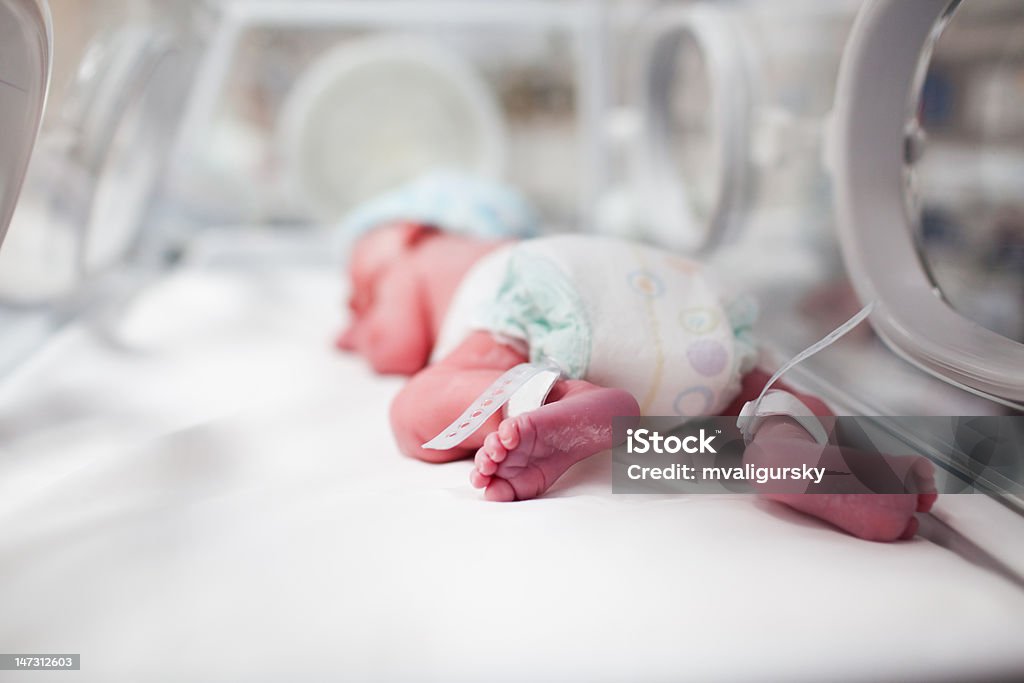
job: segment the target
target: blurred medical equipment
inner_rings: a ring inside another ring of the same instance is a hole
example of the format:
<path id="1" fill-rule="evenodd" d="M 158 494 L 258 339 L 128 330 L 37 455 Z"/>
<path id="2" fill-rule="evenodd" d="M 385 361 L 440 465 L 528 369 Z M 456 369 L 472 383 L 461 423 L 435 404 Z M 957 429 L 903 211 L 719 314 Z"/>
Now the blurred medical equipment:
<path id="1" fill-rule="evenodd" d="M 337 309 L 338 252 L 331 226 L 359 199 L 441 164 L 502 179 L 527 193 L 555 228 L 617 231 L 702 255 L 738 289 L 758 294 L 766 365 L 778 365 L 872 300 L 877 336 L 858 330 L 786 375 L 843 411 L 864 415 L 1014 413 L 1022 392 L 1021 84 L 1020 3 L 989 0 L 626 2 L 591 0 L 236 0 L 176 3 L 80 0 L 54 4 L 54 76 L 48 109 L 0 258 L 0 522 L 13 532 L 0 545 L 11 574 L 2 602 L 42 614 L 15 635 L 55 629 L 99 646 L 136 635 L 138 603 L 179 616 L 157 635 L 196 647 L 235 636 L 176 626 L 201 613 L 263 643 L 281 614 L 296 614 L 288 598 L 338 608 L 353 670 L 421 674 L 434 642 L 421 640 L 437 613 L 480 616 L 465 587 L 479 568 L 513 585 L 501 619 L 543 594 L 528 559 L 553 552 L 580 578 L 566 611 L 591 615 L 593 597 L 624 576 L 649 576 L 649 589 L 593 618 L 592 674 L 628 677 L 642 660 L 671 679 L 679 642 L 701 643 L 692 671 L 734 678 L 771 671 L 788 680 L 827 678 L 846 644 L 868 643 L 878 671 L 904 678 L 1018 675 L 1021 556 L 1019 461 L 973 482 L 994 497 L 947 497 L 921 527 L 935 542 L 962 549 L 974 566 L 924 543 L 889 551 L 748 511 L 745 501 L 606 501 L 598 459 L 580 483 L 591 496 L 551 497 L 517 509 L 476 508 L 457 466 L 423 471 L 385 451 L 386 404 L 396 386 L 327 351 Z M 40 115 L 48 65 L 45 14 L 30 0 L 0 0 L 0 92 L 0 226 L 6 226 Z M 669 583 L 702 583 L 728 594 L 755 563 L 814 586 L 839 634 L 776 623 L 788 605 L 756 592 L 741 596 L 762 649 L 751 660 L 726 656 L 705 638 L 715 627 L 735 629 L 735 606 L 673 593 L 671 614 L 652 615 Z M 605 637 L 636 614 L 657 646 L 616 660 L 622 649 Z M 871 618 L 902 619 L 905 629 L 872 640 L 870 624 L 844 620 L 880 596 L 887 601 Z M 415 646 L 406 659 L 374 656 L 378 634 L 398 623 Z M 398 595 L 410 606 L 404 620 L 350 624 Z M 453 620 L 469 668 L 485 631 Z M 523 627 L 508 647 L 543 651 L 547 631 Z M 50 598 L 104 619 L 46 619 Z M 894 450 L 929 449 L 928 434 L 892 434 Z M 987 655 L 991 671 L 946 643 L 951 637 Z M 625 551 L 608 575 L 584 571 L 608 565 L 606 542 Z M 966 581 L 989 609 L 952 599 Z M 139 581 L 111 591 L 109 577 L 118 568 Z M 247 618 L 254 593 L 267 596 L 261 619 Z M 939 592 L 947 596 L 947 616 L 927 610 Z M 712 560 L 692 563 L 692 547 L 713 548 Z M 427 588 L 407 577 L 409 567 L 422 565 Z M 935 455 L 945 477 L 969 477 Z M 97 654 L 97 672 L 126 665 Z M 795 632 L 815 646 L 787 652 Z M 682 528 L 690 545 L 665 544 Z M 392 555 L 375 565 L 384 538 Z M 145 678 L 143 655 L 128 667 Z"/>
<path id="2" fill-rule="evenodd" d="M 757 292 L 762 302 L 761 336 L 775 364 L 810 344 L 867 301 L 876 301 L 872 323 L 891 351 L 870 336 L 850 339 L 793 371 L 841 410 L 863 414 L 998 413 L 1024 399 L 1021 354 L 1021 273 L 1014 147 L 1019 138 L 1013 87 L 1023 72 L 1016 26 L 1023 20 L 1013 3 L 979 0 L 962 5 L 929 3 L 866 4 L 847 43 L 859 2 L 819 3 L 805 0 L 663 3 L 476 1 L 413 2 L 228 0 L 174 4 L 104 2 L 94 7 L 94 24 L 67 47 L 62 86 L 44 125 L 0 261 L 3 364 L 12 367 L 64 322 L 98 309 L 108 322 L 139 287 L 192 251 L 200 235 L 221 234 L 244 253 L 250 231 L 225 226 L 261 225 L 301 243 L 320 239 L 355 202 L 436 166 L 447 166 L 507 180 L 538 204 L 553 227 L 624 232 L 685 251 L 699 252 L 739 290 Z M 916 29 L 919 45 L 894 38 L 904 25 Z M 884 79 L 866 54 L 886 62 Z M 853 274 L 852 287 L 842 274 L 843 258 Z"/>
<path id="3" fill-rule="evenodd" d="M 0 106 L 0 206 L 0 245 L 2 243 L 21 188 L 24 174 L 42 118 L 50 72 L 51 54 L 51 28 L 48 7 L 43 3 L 32 0 L 4 0 L 0 5 Z"/>
<path id="4" fill-rule="evenodd" d="M 359 202 L 399 186 L 404 180 L 439 167 L 456 167 L 485 177 L 499 175 L 504 165 L 506 130 L 494 96 L 480 77 L 459 58 L 435 42 L 426 41 L 414 35 L 396 34 L 351 41 L 319 57 L 293 88 L 283 106 L 280 147 L 290 181 L 323 222 L 335 221 Z"/>
<path id="5" fill-rule="evenodd" d="M 965 388 L 1016 404 L 1024 403 L 1024 350 L 1016 326 L 1024 320 L 1024 263 L 1010 245 L 994 244 L 992 216 L 1013 210 L 1022 176 L 1011 165 L 1003 181 L 979 191 L 978 175 L 999 161 L 992 160 L 1000 133 L 1012 140 L 1004 156 L 1020 158 L 1020 127 L 1005 119 L 1006 95 L 994 100 L 973 83 L 1015 70 L 1015 78 L 1024 76 L 1024 36 L 1020 31 L 1024 7 L 983 0 L 951 7 L 944 3 L 873 3 L 861 16 L 840 79 L 834 160 L 838 184 L 840 234 L 848 267 L 861 297 L 879 299 L 881 306 L 872 323 L 893 349 L 927 370 Z M 1003 334 L 979 327 L 976 321 L 991 319 L 979 301 L 968 299 L 971 286 L 959 286 L 945 270 L 949 261 L 962 263 L 975 258 L 975 270 L 999 269 L 1004 276 L 987 299 L 993 306 L 1005 308 L 1012 325 L 988 324 L 1003 329 Z M 942 206 L 952 206 L 946 241 L 977 241 L 986 253 L 975 257 L 967 245 L 961 246 L 965 259 L 943 259 L 940 240 L 924 232 Z M 936 86 L 940 74 L 973 42 L 960 73 L 964 112 L 956 112 L 949 102 L 936 104 L 931 90 L 940 87 L 952 88 L 952 80 Z M 982 108 L 994 123 L 986 127 L 971 120 Z M 942 176 L 952 179 L 946 187 L 934 187 Z M 971 222 L 959 228 L 957 212 Z M 1016 28 L 1009 33 L 998 28 L 1008 23 Z M 999 184 L 1018 186 L 1008 194 Z M 1006 217 L 1009 231 L 1015 229 L 1012 216 Z M 985 130 L 999 124 L 1003 130 Z"/>
<path id="6" fill-rule="evenodd" d="M 594 142 L 599 139 L 602 67 L 598 4 L 499 0 L 491 2 L 243 2 L 222 2 L 220 26 L 213 32 L 182 126 L 172 177 L 177 192 L 193 207 L 222 221 L 334 222 L 357 201 L 443 164 L 502 178 L 527 192 L 555 221 L 574 222 L 599 193 L 602 170 Z"/>
<path id="7" fill-rule="evenodd" d="M 29 167 L 21 199 L 12 220 L 11 237 L 0 256 L 0 297 L 17 304 L 45 303 L 74 294 L 91 275 L 124 262 L 137 238 L 166 162 L 190 74 L 188 64 L 196 47 L 188 32 L 189 14 L 177 15 L 172 5 L 169 12 L 158 12 L 147 18 L 100 15 L 112 23 L 103 25 L 80 46 L 64 45 L 59 48 L 73 53 L 74 70 L 60 86 Z"/>
<path id="8" fill-rule="evenodd" d="M 863 8 L 849 44 L 844 43 L 859 4 L 776 0 L 677 3 L 529 2 L 298 2 L 232 0 L 216 3 L 103 3 L 92 28 L 67 48 L 59 95 L 44 125 L 0 260 L 7 366 L 42 343 L 53 329 L 96 308 L 110 320 L 141 284 L 184 256 L 212 227 L 249 224 L 274 227 L 300 242 L 340 218 L 356 201 L 438 165 L 505 179 L 532 197 L 553 225 L 584 230 L 611 227 L 608 198 L 619 196 L 631 207 L 613 229 L 687 251 L 701 252 L 738 289 L 760 293 L 763 340 L 778 361 L 804 348 L 859 307 L 840 269 L 845 258 L 861 302 L 876 301 L 872 323 L 896 355 L 870 337 L 847 341 L 796 371 L 841 410 L 867 414 L 1000 412 L 1024 399 L 1019 338 L 1021 273 L 1014 188 L 1016 123 L 1012 86 L 1021 75 L 1017 33 L 997 27 L 1021 23 L 1015 4 L 986 0 L 948 7 L 942 2 L 898 4 L 901 13 L 878 1 Z M 894 39 L 904 25 L 916 29 L 920 45 Z M 885 79 L 864 55 L 885 54 Z M 963 221 L 983 221 L 977 228 L 956 228 Z M 828 166 L 837 182 L 834 202 Z"/>
<path id="9" fill-rule="evenodd" d="M 911 223 L 921 258 L 950 306 L 975 322 L 1010 339 L 1024 342 L 1024 197 L 1020 191 L 1024 170 L 1024 44 L 1019 29 L 1024 9 L 1018 2 L 964 2 L 948 17 L 940 34 L 933 39 L 927 67 L 920 70 L 914 88 L 916 117 L 910 123 L 913 136 L 906 155 Z"/>
<path id="10" fill-rule="evenodd" d="M 859 2 L 847 0 L 824 3 L 802 0 L 666 4 L 642 22 L 633 73 L 644 134 L 634 141 L 639 154 L 636 192 L 643 198 L 646 233 L 658 242 L 690 250 L 711 250 L 745 230 L 785 230 L 805 239 L 831 221 L 831 203 L 822 152 L 841 51 Z"/>

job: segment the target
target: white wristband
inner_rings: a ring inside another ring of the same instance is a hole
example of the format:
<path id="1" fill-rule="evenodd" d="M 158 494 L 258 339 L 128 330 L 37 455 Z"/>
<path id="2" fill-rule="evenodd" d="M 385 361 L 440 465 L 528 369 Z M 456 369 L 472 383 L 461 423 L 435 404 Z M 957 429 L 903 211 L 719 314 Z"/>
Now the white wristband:
<path id="1" fill-rule="evenodd" d="M 744 406 L 737 420 L 737 426 L 743 434 L 746 441 L 750 442 L 767 417 L 774 416 L 785 416 L 794 419 L 812 436 L 817 443 L 824 445 L 828 443 L 828 435 L 821 423 L 808 406 L 791 393 L 780 390 L 770 390 L 757 401 L 748 401 Z"/>

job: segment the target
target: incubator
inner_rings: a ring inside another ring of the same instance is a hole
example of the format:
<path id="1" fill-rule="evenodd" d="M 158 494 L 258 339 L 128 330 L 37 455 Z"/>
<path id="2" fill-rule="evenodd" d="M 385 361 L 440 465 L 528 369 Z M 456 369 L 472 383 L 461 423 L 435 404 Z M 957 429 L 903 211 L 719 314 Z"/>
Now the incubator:
<path id="1" fill-rule="evenodd" d="M 4 160 L 0 168 L 0 244 L 2 242 L 21 187 L 24 174 L 42 117 L 50 72 L 51 50 L 50 23 L 48 9 L 44 3 L 10 0 L 0 5 L 0 45 L 4 45 L 0 67 L 0 85 L 3 89 L 3 96 L 0 100 L 0 121 L 3 134 L 0 138 L 0 159 Z"/>
<path id="2" fill-rule="evenodd" d="M 135 246 L 166 159 L 190 73 L 188 63 L 196 49 L 194 36 L 189 34 L 187 3 L 161 7 L 167 11 L 119 11 L 115 5 L 83 5 L 97 14 L 81 14 L 69 5 L 58 5 L 57 24 L 63 29 L 57 51 L 59 75 L 43 129 L 10 230 L 11 237 L 0 259 L 0 295 L 6 302 L 27 306 L 67 298 L 98 273 L 125 262 Z M 92 29 L 61 23 L 72 18 L 83 23 L 94 22 Z"/>
<path id="3" fill-rule="evenodd" d="M 750 1 L 732 2 L 696 2 L 661 5 L 637 27 L 632 89 L 642 122 L 642 134 L 636 142 L 636 191 L 643 199 L 645 232 L 655 241 L 692 250 L 707 251 L 748 231 L 781 231 L 780 240 L 795 234 L 798 242 L 831 221 L 830 190 L 822 155 L 842 47 L 859 3 L 847 0 L 825 3 L 802 0 Z"/>
<path id="4" fill-rule="evenodd" d="M 841 79 L 843 89 L 837 103 L 836 169 L 839 194 L 839 228 L 847 264 L 860 295 L 879 298 L 884 304 L 875 326 L 895 350 L 927 370 L 966 389 L 1001 400 L 1019 411 L 1024 397 L 1024 357 L 1020 337 L 1022 306 L 1019 206 L 1017 190 L 1020 128 L 1008 111 L 1015 111 L 1021 90 L 1013 87 L 1022 75 L 1020 21 L 1024 16 L 1014 4 L 981 0 L 965 3 L 878 3 L 863 13 Z M 884 77 L 875 73 L 885 63 Z"/>
<path id="5" fill-rule="evenodd" d="M 915 145 L 907 159 L 911 223 L 921 257 L 947 302 L 956 310 L 986 328 L 1017 341 L 1024 341 L 1024 262 L 1021 249 L 1022 201 L 1016 181 L 1024 175 L 1022 141 L 1024 130 L 1024 40 L 1013 30 L 1024 19 L 1024 9 L 1018 3 L 964 3 L 932 40 L 930 61 L 918 71 L 914 127 Z"/>
<path id="6" fill-rule="evenodd" d="M 878 335 L 848 339 L 790 371 L 846 413 L 867 415 L 998 414 L 1020 409 L 1024 361 L 1015 330 L 1024 307 L 1019 280 L 1021 268 L 1010 224 L 1017 180 L 1012 165 L 992 158 L 995 145 L 1002 158 L 1010 157 L 1012 90 L 983 85 L 997 73 L 1009 83 L 1018 77 L 1014 27 L 1021 23 L 1012 4 L 980 1 L 958 5 L 901 3 L 903 18 L 879 17 L 881 3 L 748 2 L 663 4 L 636 20 L 626 34 L 631 80 L 623 99 L 639 120 L 629 140 L 634 232 L 656 242 L 700 254 L 739 290 L 757 292 L 762 309 L 759 328 L 777 364 L 808 347 L 868 302 L 876 305 L 871 324 Z M 887 106 L 900 125 L 886 138 L 872 109 Z M 928 39 L 912 45 L 901 33 L 914 20 Z M 914 78 L 884 90 L 894 79 L 894 64 L 906 64 Z M 997 487 L 1021 505 L 1020 488 L 1003 480 Z M 943 156 L 952 146 L 975 162 L 966 165 Z M 945 107 L 944 129 L 921 119 Z M 929 12 L 939 6 L 946 12 L 940 21 Z M 993 35 L 987 30 L 1001 22 L 1007 27 Z M 1021 475 L 1016 464 L 1009 478 Z"/>
<path id="7" fill-rule="evenodd" d="M 195 212 L 221 222 L 334 223 L 358 202 L 437 166 L 465 169 L 484 176 L 501 177 L 521 188 L 555 221 L 569 222 L 595 201 L 602 169 L 592 142 L 600 125 L 601 47 L 594 29 L 601 13 L 595 3 L 506 2 L 257 2 L 222 2 L 219 20 L 182 124 L 173 177 L 175 188 Z"/>
<path id="8" fill-rule="evenodd" d="M 785 380 L 855 415 L 1019 415 L 1024 398 L 1024 49 L 1024 13 L 1014 0 L 742 0 L 658 2 L 620 0 L 49 0 L 26 0 L 0 0 L 0 237 L 10 223 L 0 251 L 0 526 L 18 531 L 0 540 L 0 557 L 14 578 L 0 589 L 8 613 L 47 606 L 22 629 L 0 620 L 0 636 L 37 648 L 33 634 L 52 632 L 95 649 L 95 675 L 128 670 L 146 679 L 157 640 L 192 650 L 211 678 L 238 678 L 215 653 L 271 640 L 303 661 L 308 677 L 330 670 L 322 652 L 334 652 L 348 671 L 406 681 L 436 671 L 435 646 L 463 652 L 455 680 L 477 680 L 493 658 L 493 632 L 509 633 L 509 651 L 540 652 L 506 662 L 508 680 L 543 678 L 530 663 L 557 659 L 550 635 L 583 623 L 582 669 L 550 669 L 550 678 L 631 678 L 642 664 L 662 678 L 678 678 L 678 643 L 689 642 L 695 678 L 826 680 L 849 643 L 862 643 L 876 659 L 849 678 L 1018 677 L 1024 578 L 1022 461 L 1004 463 L 970 479 L 986 496 L 948 496 L 922 526 L 923 540 L 893 550 L 832 534 L 821 553 L 822 529 L 732 499 L 607 501 L 607 462 L 580 467 L 580 497 L 561 492 L 514 510 L 479 507 L 457 463 L 426 470 L 400 458 L 388 439 L 387 406 L 400 383 L 374 376 L 328 347 L 342 314 L 340 218 L 366 198 L 441 166 L 502 180 L 518 188 L 539 208 L 548 229 L 627 235 L 703 259 L 732 287 L 759 299 L 763 366 L 775 369 L 872 301 L 871 322 L 787 373 Z M 810 586 L 835 632 L 776 621 L 793 609 L 786 591 L 757 591 L 721 608 L 752 566 L 764 567 L 770 583 Z M 478 570 L 510 591 L 485 615 L 466 586 L 479 584 Z M 250 679 L 280 680 L 269 648 L 244 664 Z M 753 648 L 749 661 L 723 649 L 717 634 L 738 632 Z M 593 598 L 637 575 L 646 580 L 594 611 Z M 552 553 L 572 582 L 551 582 L 534 564 Z M 171 616 L 140 636 L 138 604 Z M 893 434 L 894 449 L 929 448 L 928 434 Z M 549 629 L 536 629 L 537 600 L 560 605 Z M 634 618 L 651 646 L 615 640 Z M 381 648 L 384 633 L 409 641 L 406 658 Z M 114 639 L 139 645 L 124 657 L 109 655 Z M 943 477 L 971 476 L 935 455 Z M 875 639 L 877 624 L 895 621 L 906 629 Z M 165 680 L 198 675 L 179 662 Z M 949 615 L 933 616 L 939 594 L 948 598 Z M 85 616 L 53 625 L 60 609 Z M 960 600 L 966 582 L 984 599 Z M 971 641 L 972 654 L 943 645 Z M 133 578 L 112 588 L 117 572 Z"/>

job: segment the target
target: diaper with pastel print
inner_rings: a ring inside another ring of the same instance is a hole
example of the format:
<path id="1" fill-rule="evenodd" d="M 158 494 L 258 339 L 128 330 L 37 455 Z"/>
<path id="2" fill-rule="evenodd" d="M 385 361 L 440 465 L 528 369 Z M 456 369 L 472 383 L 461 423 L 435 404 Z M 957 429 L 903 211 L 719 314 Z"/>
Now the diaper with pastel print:
<path id="1" fill-rule="evenodd" d="M 749 298 L 723 302 L 698 262 L 649 246 L 613 238 L 578 235 L 564 235 L 525 240 L 512 248 L 495 294 L 479 313 L 480 326 L 505 339 L 518 340 L 528 349 L 531 362 L 556 362 L 565 376 L 631 391 L 645 415 L 676 415 L 683 418 L 718 414 L 739 394 L 741 377 L 753 367 L 757 353 L 749 332 L 757 311 Z"/>

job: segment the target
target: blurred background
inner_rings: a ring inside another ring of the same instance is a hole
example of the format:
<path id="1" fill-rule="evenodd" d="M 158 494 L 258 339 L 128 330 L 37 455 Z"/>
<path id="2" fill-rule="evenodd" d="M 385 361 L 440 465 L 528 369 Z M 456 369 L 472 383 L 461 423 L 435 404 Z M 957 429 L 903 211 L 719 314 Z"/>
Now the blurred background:
<path id="1" fill-rule="evenodd" d="M 570 483 L 593 496 L 544 498 L 538 535 L 516 513 L 472 506 L 459 464 L 426 470 L 399 458 L 390 442 L 385 409 L 400 380 L 374 376 L 330 345 L 345 316 L 344 250 L 336 226 L 357 204 L 435 168 L 455 168 L 511 183 L 537 206 L 547 232 L 574 231 L 630 237 L 703 259 L 729 285 L 758 299 L 762 365 L 775 369 L 874 300 L 879 317 L 906 305 L 912 290 L 941 306 L 942 317 L 888 318 L 907 337 L 934 344 L 930 351 L 864 325 L 787 374 L 786 380 L 822 397 L 841 415 L 1022 415 L 1024 327 L 1024 2 L 1008 0 L 417 0 L 52 0 L 52 77 L 42 126 L 0 255 L 0 522 L 6 614 L 0 633 L 15 647 L 33 648 L 56 634 L 92 646 L 105 671 L 152 672 L 145 654 L 186 643 L 225 680 L 238 679 L 214 654 L 217 644 L 283 642 L 283 652 L 336 647 L 331 628 L 368 646 L 338 655 L 371 671 L 434 662 L 428 633 L 451 631 L 470 666 L 470 642 L 495 630 L 465 626 L 487 616 L 464 600 L 481 565 L 534 592 L 557 583 L 517 563 L 552 552 L 566 568 L 588 558 L 606 568 L 605 546 L 631 548 L 617 577 L 567 569 L 583 615 L 610 585 L 663 568 L 669 578 L 647 582 L 657 594 L 583 621 L 618 636 L 617 614 L 640 614 L 660 652 L 751 624 L 747 642 L 765 645 L 756 657 L 707 656 L 719 678 L 776 671 L 780 680 L 827 680 L 850 642 L 871 654 L 874 678 L 933 679 L 1019 680 L 1024 459 L 950 460 L 928 434 L 898 434 L 892 448 L 930 453 L 941 471 L 993 496 L 947 496 L 937 506 L 927 545 L 906 543 L 900 556 L 870 544 L 822 546 L 806 522 L 788 520 L 783 530 L 733 502 L 670 501 L 677 516 L 622 523 L 651 509 L 622 500 L 604 508 L 607 478 L 600 462 Z M 677 617 L 658 627 L 662 589 L 684 564 L 695 585 L 748 585 L 751 565 L 780 582 L 834 581 L 817 588 L 835 602 L 832 625 L 852 624 L 842 638 L 794 617 L 788 596 L 743 595 L 724 609 L 715 590 L 686 633 Z M 848 132 L 877 97 L 903 112 L 893 135 L 878 129 L 878 168 L 892 168 L 878 191 L 848 180 L 859 140 Z M 914 74 L 896 95 L 875 93 L 889 69 L 864 72 L 856 56 L 897 8 L 923 41 L 878 58 Z M 411 615 L 363 628 L 398 591 Z M 397 622 L 424 651 L 403 660 L 390 650 Z M 694 540 L 669 562 L 650 561 L 665 554 L 678 522 Z M 856 224 L 851 208 L 877 205 L 888 213 L 870 226 Z M 856 240 L 870 228 L 898 240 L 905 250 Z M 511 591 L 503 605 L 512 615 L 533 603 Z M 432 591 L 406 581 L 409 566 L 427 573 Z M 617 643 L 585 651 L 597 663 L 621 650 Z M 138 642 L 138 652 L 118 659 L 111 642 Z M 686 548 L 710 549 L 707 576 Z M 493 546 L 473 524 L 497 524 Z M 0 10 L 27 6 L 36 0 L 0 0 Z M 763 621 L 734 618 L 747 609 L 762 610 Z M 863 273 L 888 269 L 889 286 Z M 386 552 L 409 553 L 393 563 L 374 559 Z M 907 625 L 893 637 L 876 625 Z M 863 606 L 885 593 L 878 613 Z M 313 651 L 306 675 L 324 661 Z M 795 668 L 778 658 L 789 646 Z"/>
<path id="2" fill-rule="evenodd" d="M 167 3 L 142 0 L 53 0 L 53 79 L 40 135 L 0 258 L 0 371 L 12 373 L 70 321 L 89 321 L 112 345 L 133 346 L 119 331 L 119 318 L 148 286 L 181 265 L 209 259 L 259 267 L 295 259 L 340 271 L 342 260 L 335 227 L 347 212 L 364 200 L 437 167 L 458 168 L 511 183 L 536 204 L 549 231 L 569 230 L 629 236 L 702 257 L 737 287 L 758 297 L 766 365 L 777 365 L 831 330 L 861 307 L 844 267 L 831 142 L 841 61 L 860 1 L 746 0 L 707 2 L 446 0 L 441 2 L 214 0 Z M 1009 349 L 1024 337 L 1024 7 L 1012 0 L 975 0 L 952 5 L 936 22 L 905 95 L 906 127 L 899 153 L 905 214 L 892 229 L 910 232 L 914 253 L 899 269 L 920 273 L 952 311 Z M 1021 387 L 1000 396 L 965 385 L 961 375 L 920 371 L 914 349 L 888 348 L 864 327 L 794 371 L 793 377 L 830 400 L 840 412 L 863 414 L 1016 414 Z M 854 186 L 852 203 L 873 203 L 876 198 Z M 942 338 L 941 328 L 921 328 L 910 335 Z M 967 364 L 985 364 L 951 343 Z"/>
<path id="3" fill-rule="evenodd" d="M 53 0 L 53 79 L 43 129 L 0 261 L 0 314 L 5 322 L 0 348 L 9 368 L 53 321 L 77 314 L 116 273 L 152 274 L 169 265 L 214 232 L 235 232 L 240 249 L 253 229 L 291 240 L 320 239 L 357 203 L 439 165 L 508 180 L 538 205 L 550 229 L 603 232 L 643 239 L 719 262 L 741 286 L 762 296 L 764 338 L 784 355 L 822 335 L 857 306 L 843 278 L 826 141 L 842 50 L 860 2 L 787 0 L 696 2 L 593 1 L 343 2 Z M 905 203 L 920 260 L 905 267 L 925 270 L 951 308 L 1011 341 L 1024 341 L 1021 191 L 1022 100 L 1021 7 L 1016 1 L 974 0 L 957 7 L 920 60 L 920 82 L 907 96 Z M 878 413 L 964 412 L 1001 410 L 925 378 L 885 352 L 860 354 L 861 348 L 823 373 Z"/>

